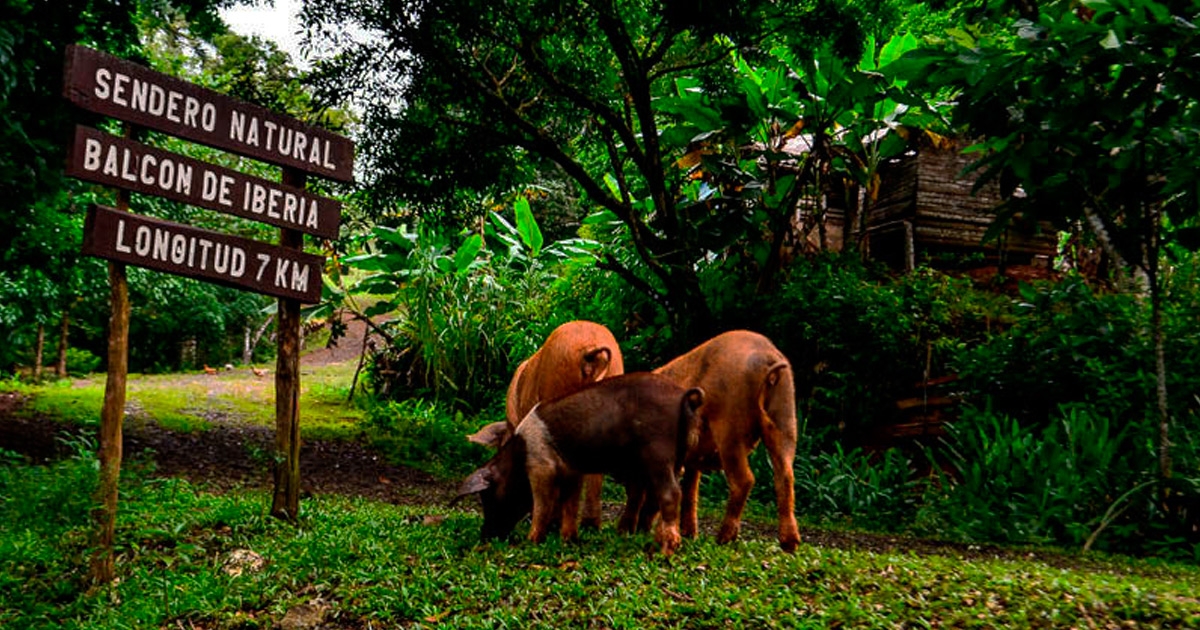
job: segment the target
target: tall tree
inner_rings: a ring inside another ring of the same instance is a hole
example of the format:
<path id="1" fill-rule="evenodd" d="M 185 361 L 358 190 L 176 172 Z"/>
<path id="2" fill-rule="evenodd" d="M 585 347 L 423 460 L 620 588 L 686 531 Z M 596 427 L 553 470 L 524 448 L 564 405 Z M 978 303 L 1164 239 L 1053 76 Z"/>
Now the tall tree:
<path id="1" fill-rule="evenodd" d="M 619 221 L 636 256 L 636 267 L 610 256 L 604 263 L 656 300 L 667 312 L 681 346 L 707 332 L 711 315 L 696 272 L 707 253 L 703 234 L 689 221 L 688 172 L 676 164 L 693 138 L 678 123 L 694 113 L 673 108 L 671 96 L 692 87 L 721 91 L 736 71 L 731 52 L 760 50 L 782 41 L 802 49 L 827 41 L 856 60 L 862 40 L 861 20 L 843 4 L 825 0 L 787 3 L 716 0 L 694 3 L 635 0 L 564 3 L 547 1 L 411 0 L 363 2 L 320 0 L 307 3 L 302 18 L 314 34 L 344 35 L 348 21 L 374 36 L 346 44 L 338 57 L 317 68 L 327 90 L 353 91 L 363 96 L 365 116 L 362 149 L 376 193 L 421 209 L 462 203 L 462 191 L 502 189 L 523 180 L 520 168 L 554 168 L 576 183 L 590 201 Z"/>
<path id="2" fill-rule="evenodd" d="M 910 58 L 913 74 L 932 87 L 955 89 L 955 120 L 982 140 L 976 147 L 984 180 L 998 179 L 1006 193 L 1024 192 L 1010 197 L 1001 219 L 1024 211 L 1064 226 L 1076 221 L 1087 225 L 1109 255 L 1138 277 L 1150 296 L 1157 401 L 1159 473 L 1164 480 L 1171 477 L 1170 420 L 1162 321 L 1162 253 L 1170 242 L 1195 250 L 1200 244 L 1200 188 L 1196 174 L 1200 163 L 1200 63 L 1194 53 L 1200 46 L 1200 5 L 1191 1 L 1111 0 L 1104 2 L 1018 2 L 1011 32 L 997 38 L 977 37 L 959 30 L 955 41 L 938 50 L 925 51 Z"/>

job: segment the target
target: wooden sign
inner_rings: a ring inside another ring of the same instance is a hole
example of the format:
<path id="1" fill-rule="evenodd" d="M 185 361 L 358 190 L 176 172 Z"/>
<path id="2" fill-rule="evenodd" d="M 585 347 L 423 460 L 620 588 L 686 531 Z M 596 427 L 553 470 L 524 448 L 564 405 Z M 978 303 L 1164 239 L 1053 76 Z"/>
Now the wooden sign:
<path id="1" fill-rule="evenodd" d="M 78 45 L 70 45 L 66 54 L 64 94 L 73 103 L 88 110 L 217 148 L 340 181 L 352 181 L 354 146 L 347 138 L 219 93 L 152 70 L 138 64 Z"/>
<path id="2" fill-rule="evenodd" d="M 341 207 L 340 201 L 315 195 L 307 191 L 165 151 L 83 126 L 77 126 L 66 169 L 67 175 L 97 183 L 169 199 L 331 239 L 337 239 Z"/>
<path id="3" fill-rule="evenodd" d="M 89 210 L 85 221 L 83 253 L 186 277 L 198 278 L 277 297 L 294 299 L 306 303 L 318 303 L 321 295 L 324 258 L 296 250 L 117 210 L 95 204 Z"/>

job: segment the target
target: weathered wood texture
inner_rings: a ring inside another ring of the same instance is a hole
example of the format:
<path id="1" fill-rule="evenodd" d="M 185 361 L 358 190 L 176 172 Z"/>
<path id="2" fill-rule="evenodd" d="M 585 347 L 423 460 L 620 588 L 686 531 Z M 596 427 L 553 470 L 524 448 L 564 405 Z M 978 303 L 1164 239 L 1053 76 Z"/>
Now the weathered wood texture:
<path id="1" fill-rule="evenodd" d="M 276 389 L 276 452 L 274 472 L 274 488 L 271 510 L 272 516 L 289 521 L 295 521 L 299 515 L 300 465 L 300 420 L 299 416 L 300 378 L 299 364 L 301 319 L 300 301 L 282 297 L 278 302 L 277 357 L 275 385 Z M 303 234 L 295 230 L 281 229 L 279 247 L 300 251 L 303 247 Z M 306 175 L 293 169 L 284 169 L 283 183 L 302 189 L 306 183 Z"/>
<path id="2" fill-rule="evenodd" d="M 983 253 L 987 260 L 1002 258 L 1012 262 L 1027 264 L 1039 259 L 1049 261 L 1057 252 L 1057 236 L 1051 225 L 1015 219 L 999 239 L 983 241 L 995 217 L 995 210 L 1002 201 L 998 187 L 992 182 L 973 194 L 975 176 L 962 173 L 974 158 L 960 154 L 958 148 L 943 150 L 927 147 L 891 162 L 881 169 L 882 191 L 877 203 L 868 211 L 869 248 L 872 256 L 900 266 L 906 258 L 905 250 L 910 247 L 917 257 L 935 257 L 942 253 L 957 254 Z M 912 243 L 907 242 L 905 223 L 911 225 Z"/>
<path id="3" fill-rule="evenodd" d="M 102 587 L 111 583 L 115 576 L 114 542 L 119 490 L 119 481 L 123 455 L 123 436 L 122 431 L 126 394 L 130 309 L 126 265 L 118 261 L 110 261 L 108 265 L 110 292 L 110 317 L 108 331 L 106 382 L 98 436 L 99 478 L 92 515 L 94 526 L 89 572 L 90 581 L 93 587 Z M 128 212 L 130 193 L 122 190 L 118 195 L 117 211 Z M 125 137 L 132 136 L 132 127 L 126 126 Z"/>

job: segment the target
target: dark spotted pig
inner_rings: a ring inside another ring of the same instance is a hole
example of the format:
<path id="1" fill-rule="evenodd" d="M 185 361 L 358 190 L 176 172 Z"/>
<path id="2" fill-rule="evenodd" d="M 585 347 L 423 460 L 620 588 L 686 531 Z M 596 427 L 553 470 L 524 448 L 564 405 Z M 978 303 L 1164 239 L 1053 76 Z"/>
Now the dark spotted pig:
<path id="1" fill-rule="evenodd" d="M 654 496 L 662 510 L 656 538 L 663 554 L 670 555 L 680 544 L 679 515 L 681 491 L 676 474 L 688 449 L 695 446 L 700 432 L 700 417 L 697 411 L 704 399 L 700 388 L 684 389 L 665 377 L 645 372 L 608 378 L 571 395 L 540 404 L 521 421 L 514 436 L 503 445 L 495 457 L 463 482 L 458 496 L 480 493 L 484 512 L 483 538 L 507 537 L 521 518 L 533 511 L 529 540 L 541 543 L 554 516 L 562 514 L 561 536 L 568 540 L 576 537 L 578 525 L 576 517 L 582 475 L 605 473 L 626 487 L 628 497 Z M 627 506 L 626 513 L 637 513 L 637 506 Z"/>

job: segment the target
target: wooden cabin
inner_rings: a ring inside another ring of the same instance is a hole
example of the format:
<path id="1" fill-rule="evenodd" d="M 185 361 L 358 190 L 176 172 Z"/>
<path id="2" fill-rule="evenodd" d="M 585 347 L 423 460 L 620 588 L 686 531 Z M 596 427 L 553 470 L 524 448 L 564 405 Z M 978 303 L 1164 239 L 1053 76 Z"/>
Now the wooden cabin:
<path id="1" fill-rule="evenodd" d="M 1016 216 L 999 237 L 984 244 L 983 239 L 995 217 L 995 210 L 1002 201 L 998 185 L 993 181 L 972 195 L 975 178 L 962 172 L 976 158 L 961 153 L 960 145 L 945 149 L 925 146 L 886 163 L 880 170 L 881 184 L 879 199 L 867 210 L 864 245 L 871 258 L 883 261 L 896 268 L 911 269 L 920 261 L 927 261 L 935 267 L 1028 265 L 1050 267 L 1057 252 L 1057 233 L 1050 224 L 1030 222 Z"/>
<path id="2" fill-rule="evenodd" d="M 798 219 L 800 233 L 805 235 L 807 248 L 840 251 L 846 239 L 855 239 L 870 258 L 881 261 L 896 269 L 911 270 L 922 261 L 938 268 L 959 268 L 989 266 L 1029 266 L 1049 268 L 1057 252 L 1057 233 L 1050 224 L 1029 222 L 1016 217 L 999 238 L 983 243 L 983 239 L 995 217 L 995 210 L 1002 201 L 998 186 L 993 182 L 972 194 L 975 178 L 962 172 L 976 158 L 961 153 L 962 143 L 948 148 L 939 148 L 926 144 L 886 163 L 880 169 L 880 192 L 877 200 L 867 208 L 863 228 L 854 227 L 856 211 L 839 202 L 846 194 L 833 194 L 820 213 L 814 213 L 811 208 L 801 208 Z M 819 219 L 824 226 L 814 225 Z"/>

